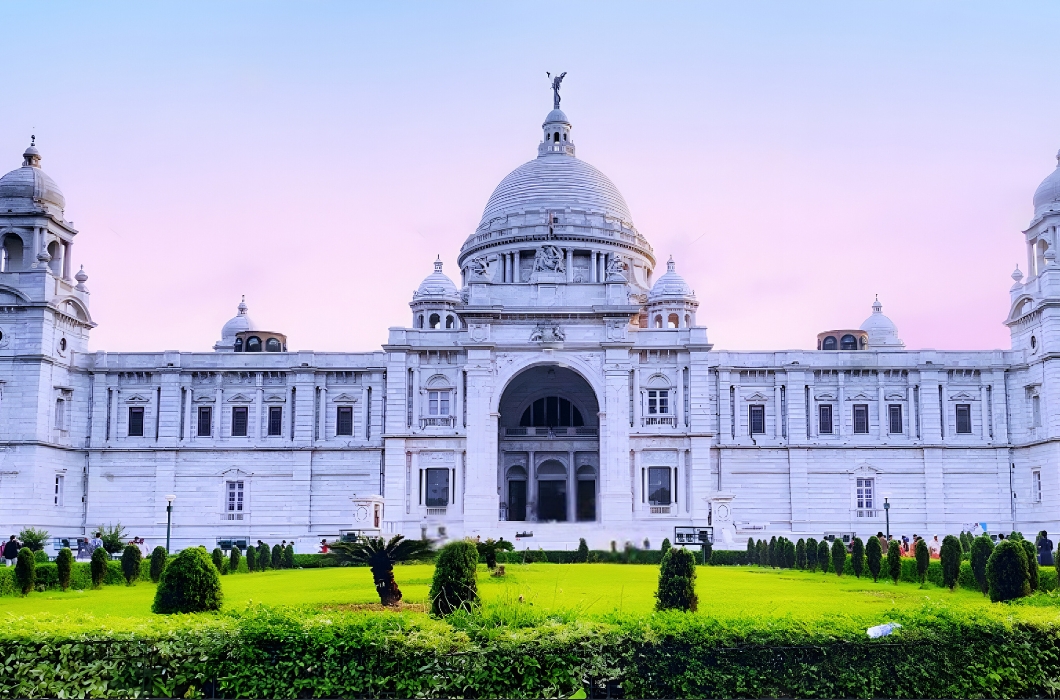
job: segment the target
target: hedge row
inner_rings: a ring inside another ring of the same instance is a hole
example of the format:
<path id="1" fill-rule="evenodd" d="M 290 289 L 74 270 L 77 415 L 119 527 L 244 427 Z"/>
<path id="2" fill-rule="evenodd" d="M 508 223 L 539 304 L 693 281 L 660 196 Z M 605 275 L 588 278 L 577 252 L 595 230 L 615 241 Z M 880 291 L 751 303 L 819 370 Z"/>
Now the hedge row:
<path id="1" fill-rule="evenodd" d="M 36 588 L 39 591 L 60 589 L 57 566 L 54 562 L 36 563 Z M 92 588 L 90 562 L 75 562 L 71 572 L 71 588 L 75 590 L 83 590 Z M 14 567 L 0 567 L 0 596 L 18 595 L 14 577 Z M 104 579 L 104 585 L 125 585 L 125 580 L 119 560 L 110 560 Z M 150 560 L 144 560 L 141 564 L 140 580 L 150 581 L 149 570 Z"/>
<path id="2" fill-rule="evenodd" d="M 680 613 L 612 617 L 606 620 L 564 621 L 542 615 L 517 625 L 496 612 L 473 616 L 459 613 L 443 621 L 412 614 L 312 613 L 253 608 L 240 614 L 173 618 L 105 632 L 66 623 L 46 625 L 15 621 L 0 632 L 0 651 L 5 671 L 0 677 L 1 697 L 418 697 L 568 697 L 588 684 L 622 691 L 626 697 L 1043 697 L 1060 671 L 1060 631 L 1048 625 L 1005 622 L 1004 616 L 926 610 L 889 617 L 904 626 L 897 635 L 870 641 L 864 631 L 872 621 L 839 617 L 814 625 L 792 620 L 749 619 L 730 622 Z"/>

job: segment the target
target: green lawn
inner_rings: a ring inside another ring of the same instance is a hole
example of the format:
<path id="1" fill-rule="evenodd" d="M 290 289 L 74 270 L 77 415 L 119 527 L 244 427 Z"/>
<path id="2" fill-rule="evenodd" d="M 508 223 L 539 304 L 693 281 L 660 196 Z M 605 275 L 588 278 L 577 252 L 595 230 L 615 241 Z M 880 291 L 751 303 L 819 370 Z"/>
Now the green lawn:
<path id="1" fill-rule="evenodd" d="M 699 567 L 697 590 L 700 598 L 700 613 L 720 618 L 787 617 L 810 620 L 839 614 L 883 619 L 889 610 L 918 608 L 927 603 L 985 611 L 999 609 L 982 596 L 967 590 L 946 591 L 929 585 L 925 589 L 913 584 L 872 583 L 871 579 L 749 567 Z M 532 564 L 507 566 L 507 577 L 491 578 L 484 566 L 480 566 L 479 585 L 483 601 L 532 606 L 537 610 L 572 610 L 591 615 L 614 612 L 648 613 L 653 607 L 659 567 L 646 565 L 597 564 Z M 240 609 L 251 603 L 289 606 L 378 603 L 368 568 L 325 568 L 223 576 L 226 609 Z M 149 617 L 155 586 L 142 581 L 133 587 L 107 586 L 100 590 L 34 593 L 25 598 L 7 597 L 0 599 L 3 614 L 28 617 L 37 613 L 96 617 Z M 426 602 L 433 572 L 432 565 L 398 566 L 395 574 L 408 603 Z M 1005 614 L 1060 623 L 1060 606 L 1004 606 Z"/>

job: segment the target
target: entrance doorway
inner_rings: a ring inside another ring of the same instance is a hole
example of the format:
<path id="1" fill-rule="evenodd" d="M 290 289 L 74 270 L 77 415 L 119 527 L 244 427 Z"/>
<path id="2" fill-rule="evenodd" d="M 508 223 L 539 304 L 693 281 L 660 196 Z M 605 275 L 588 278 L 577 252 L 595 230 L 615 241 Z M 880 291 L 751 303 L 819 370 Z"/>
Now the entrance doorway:
<path id="1" fill-rule="evenodd" d="M 550 521 L 563 522 L 567 521 L 567 469 L 560 463 L 552 459 L 541 464 L 537 469 L 538 513 L 538 520 L 546 522 Z"/>
<path id="2" fill-rule="evenodd" d="M 583 522 L 596 520 L 596 473 L 594 467 L 584 465 L 577 470 L 576 514 L 576 521 Z"/>
<path id="3" fill-rule="evenodd" d="M 508 493 L 507 500 L 507 519 L 513 521 L 525 521 L 527 506 L 527 472 L 521 467 L 517 466 L 508 469 L 507 480 Z"/>

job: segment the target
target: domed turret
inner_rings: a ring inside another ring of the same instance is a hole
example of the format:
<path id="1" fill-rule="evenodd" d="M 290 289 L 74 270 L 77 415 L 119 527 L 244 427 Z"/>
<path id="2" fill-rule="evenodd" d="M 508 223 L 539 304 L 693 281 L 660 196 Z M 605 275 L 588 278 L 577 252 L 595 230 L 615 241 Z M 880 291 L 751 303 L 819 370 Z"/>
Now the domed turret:
<path id="1" fill-rule="evenodd" d="M 1050 212 L 1060 212 L 1060 152 L 1057 152 L 1057 168 L 1046 177 L 1036 190 L 1033 199 L 1034 215 L 1036 219 Z"/>
<path id="2" fill-rule="evenodd" d="M 656 280 L 648 295 L 647 315 L 649 328 L 687 328 L 695 325 L 695 315 L 698 305 L 694 292 L 683 278 L 676 271 L 672 255 L 667 262 L 667 271 Z"/>
<path id="3" fill-rule="evenodd" d="M 245 303 L 245 296 L 243 296 L 238 306 L 238 310 L 237 315 L 224 324 L 222 328 L 221 340 L 216 343 L 214 347 L 214 351 L 229 352 L 234 351 L 238 333 L 246 331 L 258 330 L 257 326 L 250 318 L 247 314 L 248 307 Z"/>
<path id="4" fill-rule="evenodd" d="M 413 301 L 409 304 L 413 311 L 413 327 L 418 329 L 441 330 L 455 330 L 461 327 L 459 318 L 455 312 L 455 308 L 461 301 L 461 295 L 453 281 L 442 272 L 443 264 L 439 255 L 434 264 L 434 271 L 425 278 L 413 295 Z"/>
<path id="5" fill-rule="evenodd" d="M 41 208 L 61 218 L 65 207 L 65 198 L 55 182 L 40 167 L 41 156 L 35 145 L 35 136 L 23 155 L 24 161 L 21 167 L 0 177 L 0 212 L 33 210 Z"/>
<path id="6" fill-rule="evenodd" d="M 861 325 L 860 329 L 868 334 L 868 345 L 870 349 L 904 349 L 905 345 L 899 338 L 896 325 L 886 316 L 882 314 L 882 305 L 877 298 L 872 306 L 873 314 Z"/>

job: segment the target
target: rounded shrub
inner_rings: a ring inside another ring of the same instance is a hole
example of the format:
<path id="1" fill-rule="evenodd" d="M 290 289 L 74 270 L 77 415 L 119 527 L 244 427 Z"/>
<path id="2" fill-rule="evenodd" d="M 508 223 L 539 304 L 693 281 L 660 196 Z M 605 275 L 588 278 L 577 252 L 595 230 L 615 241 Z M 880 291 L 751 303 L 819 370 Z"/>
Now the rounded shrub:
<path id="1" fill-rule="evenodd" d="M 270 549 L 267 543 L 262 542 L 258 547 L 257 565 L 259 570 L 264 571 L 271 568 L 271 558 Z"/>
<path id="2" fill-rule="evenodd" d="M 283 568 L 287 569 L 291 569 L 295 568 L 295 554 L 294 549 L 293 544 L 288 544 L 283 553 Z"/>
<path id="3" fill-rule="evenodd" d="M 131 544 L 127 544 L 122 552 L 121 563 L 122 573 L 126 580 L 127 585 L 133 585 L 140 576 L 141 568 L 142 554 L 138 546 Z"/>
<path id="4" fill-rule="evenodd" d="M 989 591 L 989 585 L 986 572 L 988 560 L 992 553 L 994 548 L 994 544 L 992 540 L 986 533 L 974 539 L 971 546 L 971 568 L 976 581 L 981 591 L 985 596 Z"/>
<path id="5" fill-rule="evenodd" d="M 220 609 L 222 600 L 220 573 L 203 547 L 190 547 L 180 552 L 173 561 L 166 566 L 162 573 L 152 608 L 153 612 L 160 614 L 202 612 Z"/>
<path id="6" fill-rule="evenodd" d="M 59 552 L 56 558 L 57 575 L 61 590 L 65 591 L 69 589 L 71 581 L 74 559 L 72 551 L 69 547 L 63 547 Z"/>
<path id="7" fill-rule="evenodd" d="M 587 563 L 589 559 L 589 550 L 585 538 L 579 538 L 579 542 L 576 561 L 579 563 Z M 669 540 L 664 538 L 663 547 L 665 548 L 670 546 Z"/>
<path id="8" fill-rule="evenodd" d="M 93 588 L 99 589 L 102 586 L 107 570 L 109 558 L 109 554 L 104 547 L 98 547 L 93 552 L 91 557 L 90 568 L 91 577 Z"/>
<path id="9" fill-rule="evenodd" d="M 807 554 L 806 543 L 804 539 L 800 538 L 795 545 L 796 563 L 796 568 L 803 571 L 807 566 Z"/>
<path id="10" fill-rule="evenodd" d="M 464 540 L 449 543 L 441 549 L 438 557 L 430 594 L 432 613 L 440 617 L 444 617 L 460 609 L 469 610 L 478 602 L 477 582 L 476 577 L 478 561 L 477 547 L 471 542 Z"/>
<path id="11" fill-rule="evenodd" d="M 23 596 L 28 595 L 34 588 L 36 584 L 36 560 L 34 555 L 34 551 L 27 547 L 22 547 L 18 553 L 15 568 L 15 579 L 17 587 Z"/>
<path id="12" fill-rule="evenodd" d="M 892 539 L 889 543 L 886 556 L 887 570 L 887 574 L 896 585 L 901 575 L 902 564 L 901 543 L 898 539 Z"/>
<path id="13" fill-rule="evenodd" d="M 806 569 L 812 572 L 817 568 L 818 548 L 818 544 L 815 538 L 807 538 L 806 545 Z"/>
<path id="14" fill-rule="evenodd" d="M 660 552 L 664 555 L 669 549 L 673 546 L 668 538 L 664 538 L 661 544 Z"/>
<path id="15" fill-rule="evenodd" d="M 882 559 L 883 555 L 881 542 L 879 538 L 871 535 L 865 547 L 865 557 L 868 570 L 875 583 L 878 579 L 881 571 Z"/>
<path id="16" fill-rule="evenodd" d="M 914 548 L 918 580 L 922 585 L 925 583 L 927 573 L 930 563 L 930 553 L 926 541 L 922 538 L 917 538 Z"/>
<path id="17" fill-rule="evenodd" d="M 150 561 L 149 571 L 151 580 L 157 584 L 160 579 L 163 571 L 166 565 L 167 559 L 167 551 L 163 546 L 159 545 L 152 550 Z"/>
<path id="18" fill-rule="evenodd" d="M 272 548 L 270 558 L 270 564 L 272 569 L 279 569 L 283 568 L 283 550 L 279 544 L 275 544 Z"/>
<path id="19" fill-rule="evenodd" d="M 822 540 L 818 545 L 817 557 L 818 565 L 823 573 L 828 573 L 830 570 L 830 561 L 831 559 L 830 548 L 827 540 Z"/>
<path id="20" fill-rule="evenodd" d="M 997 602 L 1015 599 L 1030 594 L 1028 564 L 1025 550 L 1019 541 L 1008 539 L 998 543 L 987 561 L 986 574 L 991 602 Z"/>
<path id="21" fill-rule="evenodd" d="M 831 565 L 837 576 L 843 576 L 845 565 L 847 557 L 847 552 L 846 547 L 841 538 L 837 537 L 833 542 L 831 549 Z"/>
<path id="22" fill-rule="evenodd" d="M 696 563 L 694 554 L 685 548 L 674 548 L 667 552 L 661 563 L 657 596 L 656 610 L 672 610 L 695 611 L 698 606 L 698 598 L 695 592 Z"/>
<path id="23" fill-rule="evenodd" d="M 1039 569 L 1037 559 L 1037 550 L 1036 545 L 1025 539 L 1019 541 L 1023 547 L 1027 559 L 1028 567 L 1028 581 L 1030 589 L 1032 593 L 1038 590 L 1039 586 Z"/>
<path id="24" fill-rule="evenodd" d="M 40 564 L 49 562 L 49 558 L 47 552 L 43 550 L 34 550 L 34 559 L 36 563 Z"/>
<path id="25" fill-rule="evenodd" d="M 952 590 L 956 587 L 959 578 L 962 556 L 964 551 L 960 540 L 956 537 L 952 535 L 946 535 L 943 540 L 940 551 L 940 557 L 943 576 L 943 582 L 944 586 Z"/>
<path id="26" fill-rule="evenodd" d="M 246 563 L 248 572 L 253 572 L 257 570 L 257 548 L 254 546 L 249 546 L 246 553 Z"/>
<path id="27" fill-rule="evenodd" d="M 240 548 L 237 546 L 233 546 L 229 558 L 229 571 L 234 573 L 239 570 L 240 562 L 242 558 L 242 554 Z"/>
<path id="28" fill-rule="evenodd" d="M 224 556 L 223 551 L 219 548 L 215 548 L 211 554 L 211 558 L 212 562 L 219 573 L 222 573 Z"/>
<path id="29" fill-rule="evenodd" d="M 851 558 L 852 568 L 856 577 L 860 578 L 864 570 L 865 564 L 865 547 L 863 542 L 860 538 L 856 537 L 852 541 Z"/>

